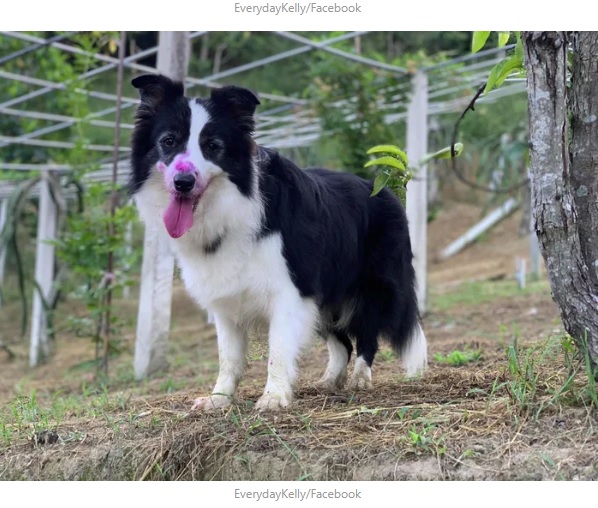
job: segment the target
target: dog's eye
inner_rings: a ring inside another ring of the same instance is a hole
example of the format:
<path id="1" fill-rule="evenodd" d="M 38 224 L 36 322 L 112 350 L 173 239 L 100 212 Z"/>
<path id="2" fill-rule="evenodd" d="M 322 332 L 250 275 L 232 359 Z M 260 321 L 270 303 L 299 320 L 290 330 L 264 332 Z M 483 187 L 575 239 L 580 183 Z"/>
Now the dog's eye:
<path id="1" fill-rule="evenodd" d="M 162 139 L 161 138 L 160 144 L 161 142 L 162 146 L 169 148 L 173 147 L 175 143 L 174 138 L 170 137 L 166 137 Z"/>
<path id="2" fill-rule="evenodd" d="M 200 140 L 200 142 L 202 149 L 208 152 L 213 153 L 220 151 L 223 147 L 222 141 L 216 138 L 208 139 L 204 139 Z"/>

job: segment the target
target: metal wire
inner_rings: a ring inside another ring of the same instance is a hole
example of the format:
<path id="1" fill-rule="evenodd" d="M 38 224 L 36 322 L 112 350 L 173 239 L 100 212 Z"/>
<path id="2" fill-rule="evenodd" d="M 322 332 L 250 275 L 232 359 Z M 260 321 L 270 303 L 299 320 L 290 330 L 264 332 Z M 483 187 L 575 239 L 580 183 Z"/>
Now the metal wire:
<path id="1" fill-rule="evenodd" d="M 0 103 L 0 114 L 42 120 L 56 123 L 19 136 L 0 136 L 0 148 L 12 143 L 50 148 L 73 149 L 75 143 L 38 138 L 65 129 L 80 121 L 84 121 L 98 127 L 116 128 L 116 122 L 100 119 L 115 112 L 114 106 L 97 111 L 82 119 L 47 112 L 22 110 L 11 107 L 42 96 L 56 90 L 65 90 L 66 84 L 0 71 L 0 77 L 42 88 Z M 495 56 L 513 48 L 513 45 L 483 51 L 424 68 L 430 75 L 428 116 L 452 113 L 462 110 L 468 100 L 457 95 L 478 85 L 487 70 L 499 60 Z M 323 135 L 319 121 L 306 99 L 272 94 L 259 94 L 262 98 L 283 104 L 256 115 L 258 127 L 256 140 L 273 148 L 286 148 L 310 145 Z M 186 81 L 187 89 L 199 86 L 214 87 L 221 85 L 216 81 L 315 50 L 327 51 L 340 57 L 402 75 L 408 74 L 406 69 L 369 59 L 330 47 L 334 43 L 368 34 L 364 31 L 355 31 L 322 41 L 314 41 L 289 32 L 276 32 L 279 36 L 300 43 L 299 47 L 199 78 L 190 76 Z M 69 53 L 87 55 L 105 64 L 79 75 L 78 80 L 85 80 L 114 69 L 118 62 L 117 58 L 87 52 L 77 47 L 59 42 L 74 33 L 65 34 L 45 40 L 22 32 L 1 32 L 1 33 L 33 44 L 0 60 L 4 62 L 40 48 L 51 46 Z M 377 105 L 390 112 L 384 117 L 387 124 L 405 120 L 409 85 L 406 81 L 395 86 L 391 103 Z M 508 79 L 507 85 L 479 99 L 478 103 L 495 101 L 503 97 L 524 91 L 524 84 L 519 80 Z M 157 47 L 153 47 L 123 59 L 127 68 L 144 72 L 155 72 L 154 68 L 136 63 L 140 59 L 157 53 Z M 68 171 L 68 165 L 57 166 L 0 162 L 0 170 L 20 170 L 33 171 L 41 169 Z M 115 95 L 92 90 L 88 92 L 80 88 L 79 92 L 103 100 L 115 101 Z M 113 145 L 89 144 L 84 148 L 101 153 L 114 151 Z M 137 99 L 124 97 L 122 109 L 127 109 L 137 103 Z M 332 102 L 331 106 L 343 108 L 350 102 L 351 97 Z M 191 40 L 207 32 L 199 31 L 188 34 Z M 120 128 L 133 129 L 132 124 L 120 123 Z M 99 178 L 107 178 L 109 173 L 93 173 Z M 121 146 L 119 152 L 125 153 L 130 149 Z"/>

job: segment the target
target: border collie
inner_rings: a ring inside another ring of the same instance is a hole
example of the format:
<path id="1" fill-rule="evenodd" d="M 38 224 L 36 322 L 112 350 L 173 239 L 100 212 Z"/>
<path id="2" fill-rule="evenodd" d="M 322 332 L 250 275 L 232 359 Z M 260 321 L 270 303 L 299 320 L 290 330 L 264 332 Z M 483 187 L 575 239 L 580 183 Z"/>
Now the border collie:
<path id="1" fill-rule="evenodd" d="M 249 330 L 255 325 L 267 326 L 269 338 L 268 375 L 265 390 L 256 405 L 258 410 L 285 407 L 292 403 L 298 356 L 316 333 L 327 340 L 329 363 L 319 386 L 332 391 L 343 387 L 355 341 L 357 355 L 350 383 L 352 389 L 371 388 L 371 369 L 380 338 L 386 339 L 401 356 L 409 376 L 424 368 L 427 358 L 426 339 L 419 323 L 411 247 L 406 216 L 398 199 L 387 188 L 372 198 L 372 183 L 351 174 L 320 169 L 303 170 L 274 151 L 257 145 L 252 137 L 255 126 L 254 113 L 259 101 L 251 91 L 233 85 L 213 90 L 209 98 L 185 98 L 183 84 L 160 75 L 146 75 L 135 78 L 131 84 L 141 92 L 132 139 L 130 190 L 146 227 L 158 228 L 175 253 L 187 291 L 213 318 L 217 333 L 220 369 L 212 395 L 195 399 L 193 409 L 212 409 L 230 405 L 244 371 Z"/>

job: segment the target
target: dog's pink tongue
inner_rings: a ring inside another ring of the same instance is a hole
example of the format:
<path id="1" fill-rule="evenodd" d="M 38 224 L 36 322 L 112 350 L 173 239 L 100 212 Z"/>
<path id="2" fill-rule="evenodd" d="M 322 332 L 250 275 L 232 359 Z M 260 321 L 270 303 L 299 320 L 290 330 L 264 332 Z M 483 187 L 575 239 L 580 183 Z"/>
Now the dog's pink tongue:
<path id="1" fill-rule="evenodd" d="M 193 200 L 172 196 L 169 204 L 164 213 L 163 220 L 169 235 L 174 238 L 179 238 L 189 230 L 193 224 Z"/>

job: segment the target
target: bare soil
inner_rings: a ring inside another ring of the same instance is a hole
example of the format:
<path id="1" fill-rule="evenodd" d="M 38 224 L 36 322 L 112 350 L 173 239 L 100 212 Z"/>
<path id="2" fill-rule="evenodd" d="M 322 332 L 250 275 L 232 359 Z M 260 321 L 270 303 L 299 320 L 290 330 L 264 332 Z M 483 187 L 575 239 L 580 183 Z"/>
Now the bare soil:
<path id="1" fill-rule="evenodd" d="M 289 411 L 259 414 L 252 407 L 262 391 L 266 373 L 266 349 L 263 339 L 257 338 L 250 349 L 248 371 L 234 407 L 210 413 L 189 413 L 191 400 L 209 392 L 217 373 L 217 350 L 214 332 L 178 284 L 175 291 L 168 369 L 144 381 L 134 381 L 132 370 L 136 301 L 118 301 L 119 315 L 128 320 L 122 330 L 122 352 L 111 361 L 108 381 L 97 379 L 93 365 L 94 347 L 88 339 L 75 337 L 66 329 L 66 313 L 83 312 L 72 301 L 62 306 L 54 353 L 47 363 L 32 371 L 27 367 L 26 344 L 16 336 L 18 304 L 9 302 L 0 315 L 0 337 L 17 355 L 12 360 L 0 349 L 0 479 L 114 480 L 119 479 L 335 480 L 598 479 L 597 452 L 596 413 L 584 396 L 587 383 L 582 373 L 571 377 L 560 344 L 562 332 L 558 313 L 545 282 L 519 292 L 512 278 L 515 256 L 527 256 L 528 240 L 517 236 L 518 215 L 511 217 L 453 259 L 440 263 L 435 261 L 437 252 L 481 218 L 479 208 L 454 204 L 430 224 L 430 279 L 432 308 L 424 320 L 430 351 L 430 367 L 422 377 L 406 380 L 396 357 L 384 348 L 374 364 L 374 389 L 364 392 L 321 393 L 314 386 L 326 367 L 326 350 L 319 340 L 303 361 L 296 402 Z M 453 351 L 479 351 L 479 359 L 463 365 L 450 365 L 442 360 Z M 514 344 L 523 376 L 509 368 L 506 349 Z"/>

